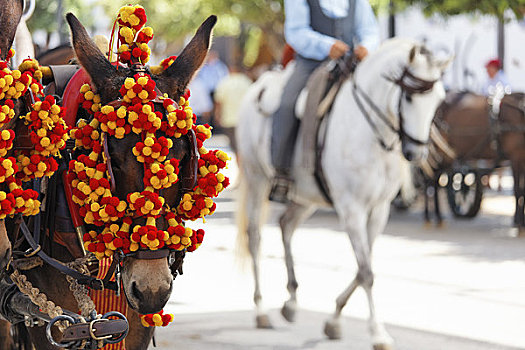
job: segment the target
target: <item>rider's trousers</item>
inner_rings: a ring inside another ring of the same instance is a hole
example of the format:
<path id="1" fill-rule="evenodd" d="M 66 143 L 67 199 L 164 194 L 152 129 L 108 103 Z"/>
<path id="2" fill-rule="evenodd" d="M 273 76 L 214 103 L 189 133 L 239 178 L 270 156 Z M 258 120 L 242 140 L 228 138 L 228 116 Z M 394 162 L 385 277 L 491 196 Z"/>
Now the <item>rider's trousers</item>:
<path id="1" fill-rule="evenodd" d="M 310 75 L 322 62 L 306 59 L 299 56 L 295 60 L 295 64 L 293 72 L 284 87 L 280 105 L 272 117 L 271 156 L 272 164 L 279 173 L 289 173 L 291 168 L 295 145 L 300 122 L 295 115 L 295 107 L 296 101 L 301 91 L 304 87 Z"/>

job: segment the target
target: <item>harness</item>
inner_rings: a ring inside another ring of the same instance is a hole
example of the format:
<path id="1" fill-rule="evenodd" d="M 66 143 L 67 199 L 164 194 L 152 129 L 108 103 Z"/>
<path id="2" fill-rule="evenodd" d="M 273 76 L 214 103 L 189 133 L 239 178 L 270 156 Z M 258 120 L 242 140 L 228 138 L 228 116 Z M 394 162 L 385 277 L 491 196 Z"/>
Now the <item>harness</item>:
<path id="1" fill-rule="evenodd" d="M 51 257 L 43 251 L 40 244 L 41 230 L 40 224 L 41 214 L 35 217 L 32 233 L 21 216 L 17 217 L 15 232 L 21 231 L 31 250 L 25 253 L 25 257 L 36 255 L 51 266 L 63 273 L 74 278 L 80 284 L 96 290 L 110 289 L 115 291 L 118 295 L 120 291 L 119 269 L 123 259 L 130 256 L 139 259 L 154 259 L 169 258 L 170 268 L 174 278 L 179 274 L 183 274 L 182 267 L 185 251 L 171 251 L 167 249 L 152 250 L 140 250 L 126 254 L 121 253 L 115 254 L 110 268 L 103 280 L 79 272 L 70 268 L 63 263 Z M 64 105 L 68 107 L 65 119 L 69 126 L 74 125 L 78 108 L 77 100 L 74 92 L 78 93 L 80 86 L 90 80 L 83 69 L 79 69 L 70 79 L 64 92 Z M 185 193 L 192 190 L 195 185 L 197 176 L 198 156 L 196 137 L 193 130 L 189 130 L 186 138 L 190 144 L 188 166 L 183 169 L 180 175 L 181 192 Z M 66 196 L 70 212 L 79 240 L 79 244 L 83 250 L 82 236 L 84 232 L 82 220 L 78 211 L 78 205 L 72 202 L 70 185 L 64 180 Z M 29 131 L 26 127 L 26 133 L 17 134 L 17 141 L 14 146 L 14 150 L 21 150 L 30 149 Z M 103 150 L 107 160 L 107 166 L 112 190 L 115 190 L 115 181 L 111 165 L 111 159 L 108 148 L 106 135 L 103 144 Z M 135 64 L 131 67 L 133 74 L 145 71 L 145 67 L 139 64 Z M 66 147 L 65 154 L 66 160 L 70 160 L 73 146 L 70 142 Z M 33 95 L 29 92 L 25 97 L 26 107 L 34 102 Z M 122 103 L 119 99 L 108 103 L 118 108 Z M 40 186 L 35 180 L 34 186 L 36 191 L 42 193 Z M 162 101 L 157 97 L 152 103 L 162 105 Z M 114 274 L 117 281 L 110 281 Z M 17 123 L 23 127 L 24 123 Z M 158 96 L 163 94 L 157 91 Z M 59 85 L 64 84 L 60 81 Z"/>
<path id="2" fill-rule="evenodd" d="M 419 140 L 408 134 L 404 129 L 404 118 L 401 106 L 403 98 L 410 99 L 415 94 L 423 94 L 431 91 L 438 79 L 431 81 L 422 79 L 415 76 L 410 71 L 409 67 L 406 65 L 400 77 L 396 79 L 386 77 L 384 78 L 392 82 L 400 88 L 401 92 L 398 101 L 398 115 L 399 127 L 395 126 L 390 119 L 364 91 L 359 87 L 355 81 L 353 83 L 353 96 L 362 114 L 371 127 L 378 141 L 383 149 L 390 152 L 395 148 L 395 142 L 388 146 L 381 136 L 377 125 L 373 122 L 372 117 L 365 107 L 364 103 L 366 103 L 385 125 L 398 136 L 399 141 L 404 138 L 417 145 L 424 145 L 428 144 L 428 140 Z"/>

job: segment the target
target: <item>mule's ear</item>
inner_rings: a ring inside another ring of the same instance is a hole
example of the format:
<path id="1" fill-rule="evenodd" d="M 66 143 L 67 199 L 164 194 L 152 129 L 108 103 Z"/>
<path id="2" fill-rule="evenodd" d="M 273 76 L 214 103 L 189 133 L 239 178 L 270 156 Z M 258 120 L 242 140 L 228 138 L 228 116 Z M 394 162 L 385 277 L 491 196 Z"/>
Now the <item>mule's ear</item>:
<path id="1" fill-rule="evenodd" d="M 11 47 L 14 40 L 17 28 L 18 25 L 22 16 L 23 8 L 23 0 L 15 0 L 13 1 L 3 1 L 2 4 L 3 7 L 0 11 L 0 21 L 1 25 L 0 36 L 0 59 L 4 60 L 7 56 L 8 52 Z"/>
<path id="2" fill-rule="evenodd" d="M 217 17 L 213 14 L 203 22 L 192 39 L 169 68 L 164 71 L 161 76 L 169 85 L 167 88 L 170 95 L 179 95 L 183 94 L 186 87 L 196 72 L 202 65 L 206 57 L 210 44 L 210 39 L 213 28 L 217 21 Z"/>
<path id="3" fill-rule="evenodd" d="M 119 78 L 120 75 L 116 68 L 110 63 L 89 36 L 85 28 L 80 22 L 72 13 L 67 13 L 66 18 L 70 26 L 72 37 L 72 43 L 79 62 L 89 75 L 97 91 L 101 95 L 101 99 L 106 102 L 110 99 L 114 98 L 121 85 Z"/>

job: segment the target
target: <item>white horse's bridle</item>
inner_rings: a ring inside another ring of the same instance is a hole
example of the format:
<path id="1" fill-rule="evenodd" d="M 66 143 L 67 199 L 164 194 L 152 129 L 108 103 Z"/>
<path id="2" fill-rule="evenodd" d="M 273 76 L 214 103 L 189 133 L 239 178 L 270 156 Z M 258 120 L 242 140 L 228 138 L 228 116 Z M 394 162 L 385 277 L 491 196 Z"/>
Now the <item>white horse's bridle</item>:
<path id="1" fill-rule="evenodd" d="M 368 95 L 359 87 L 354 79 L 352 92 L 355 100 L 361 112 L 371 127 L 382 148 L 388 151 L 392 151 L 395 146 L 395 142 L 388 146 L 381 136 L 377 126 L 373 121 L 371 116 L 364 106 L 363 100 L 389 129 L 398 135 L 399 140 L 405 138 L 409 141 L 417 145 L 424 145 L 428 144 L 428 140 L 419 140 L 410 135 L 405 131 L 403 126 L 404 122 L 403 112 L 401 107 L 402 99 L 405 98 L 410 101 L 413 94 L 423 94 L 432 90 L 435 84 L 439 79 L 430 81 L 417 77 L 411 73 L 408 66 L 404 67 L 403 72 L 399 78 L 395 79 L 388 77 L 383 77 L 398 86 L 401 90 L 398 102 L 398 127 L 395 126 L 388 117 Z"/>

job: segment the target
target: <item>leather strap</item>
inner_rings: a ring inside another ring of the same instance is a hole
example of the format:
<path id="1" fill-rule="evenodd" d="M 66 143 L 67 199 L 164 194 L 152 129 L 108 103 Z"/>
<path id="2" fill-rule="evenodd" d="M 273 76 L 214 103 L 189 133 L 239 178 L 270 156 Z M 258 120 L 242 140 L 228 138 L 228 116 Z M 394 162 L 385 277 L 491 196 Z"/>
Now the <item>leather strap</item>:
<path id="1" fill-rule="evenodd" d="M 93 289 L 99 290 L 108 289 L 117 290 L 117 283 L 109 280 L 108 275 L 102 280 L 80 273 L 77 271 L 68 267 L 59 261 L 51 257 L 44 253 L 39 244 L 34 239 L 24 220 L 21 220 L 20 227 L 25 238 L 33 250 L 33 254 L 38 256 L 48 264 L 59 271 L 76 279 L 79 284 L 85 285 Z"/>
<path id="2" fill-rule="evenodd" d="M 128 324 L 126 320 L 118 319 L 114 320 L 110 319 L 111 320 L 102 320 L 91 323 L 79 323 L 71 325 L 63 332 L 62 343 L 73 341 L 90 340 L 94 338 L 90 334 L 93 333 L 98 339 L 115 336 L 124 333 L 128 330 Z"/>
<path id="3" fill-rule="evenodd" d="M 141 259 L 150 260 L 164 258 L 168 256 L 170 252 L 168 249 L 161 249 L 157 250 L 139 250 L 129 255 L 137 259 Z"/>

